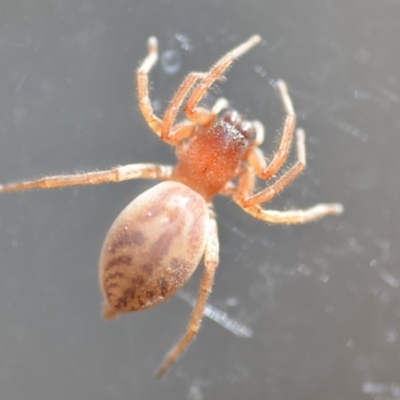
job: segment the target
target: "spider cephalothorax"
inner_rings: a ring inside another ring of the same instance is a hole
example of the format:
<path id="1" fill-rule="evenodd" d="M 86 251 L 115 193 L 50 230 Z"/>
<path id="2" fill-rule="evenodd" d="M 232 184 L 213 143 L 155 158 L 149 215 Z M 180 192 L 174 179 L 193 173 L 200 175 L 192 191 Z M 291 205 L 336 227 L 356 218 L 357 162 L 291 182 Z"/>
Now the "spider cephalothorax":
<path id="1" fill-rule="evenodd" d="M 220 117 L 215 119 L 215 122 L 210 126 L 204 127 L 191 138 L 181 151 L 177 154 L 178 162 L 173 171 L 172 175 L 172 179 L 187 185 L 200 194 L 208 201 L 213 196 L 222 190 L 227 183 L 235 176 L 247 150 L 251 144 L 250 138 L 254 135 L 254 128 L 251 122 L 242 122 L 240 116 L 237 111 L 229 110 Z"/>

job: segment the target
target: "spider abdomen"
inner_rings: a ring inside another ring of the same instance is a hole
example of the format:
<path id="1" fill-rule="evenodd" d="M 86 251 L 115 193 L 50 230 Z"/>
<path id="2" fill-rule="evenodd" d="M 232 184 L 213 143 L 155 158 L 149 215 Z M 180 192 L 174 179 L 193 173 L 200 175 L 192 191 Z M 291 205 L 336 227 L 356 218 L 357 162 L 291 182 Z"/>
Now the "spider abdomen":
<path id="1" fill-rule="evenodd" d="M 104 309 L 104 318 L 111 319 L 119 313 L 146 309 L 161 303 L 175 293 L 191 276 L 199 263 L 204 252 L 208 231 L 209 211 L 204 199 L 198 194 L 183 184 L 176 182 L 163 182 L 150 189 L 133 200 L 120 214 L 111 227 L 104 242 L 100 259 L 100 283 L 106 302 Z"/>

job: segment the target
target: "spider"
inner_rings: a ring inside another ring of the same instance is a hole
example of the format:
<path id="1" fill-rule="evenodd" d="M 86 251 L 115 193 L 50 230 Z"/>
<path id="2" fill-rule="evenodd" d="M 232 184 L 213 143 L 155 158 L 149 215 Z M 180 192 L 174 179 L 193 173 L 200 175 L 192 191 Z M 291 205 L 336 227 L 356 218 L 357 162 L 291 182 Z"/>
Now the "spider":
<path id="1" fill-rule="evenodd" d="M 161 377 L 189 344 L 198 332 L 219 260 L 219 244 L 216 219 L 211 200 L 217 194 L 229 196 L 243 210 L 255 218 L 271 224 L 302 224 L 329 215 L 340 214 L 343 210 L 341 203 L 319 204 L 304 210 L 277 211 L 263 209 L 261 205 L 276 196 L 300 174 L 306 165 L 305 134 L 300 128 L 295 131 L 296 116 L 286 85 L 281 79 L 275 82 L 286 114 L 280 143 L 271 161 L 267 162 L 259 146 L 264 142 L 264 129 L 260 121 L 244 121 L 238 112 L 230 108 L 227 99 L 219 99 L 210 110 L 198 105 L 215 81 L 221 78 L 233 61 L 261 42 L 260 35 L 254 35 L 230 51 L 214 64 L 208 72 L 192 72 L 187 75 L 170 102 L 162 120 L 154 114 L 150 100 L 148 76 L 158 59 L 158 41 L 154 36 L 148 39 L 148 53 L 137 70 L 138 102 L 145 121 L 160 139 L 174 147 L 178 161 L 175 166 L 151 164 L 130 164 L 103 171 L 45 177 L 37 180 L 0 185 L 0 193 L 39 188 L 47 189 L 78 185 L 107 183 L 142 178 L 163 181 L 134 199 L 118 216 L 106 236 L 100 256 L 99 269 L 100 285 L 105 299 L 103 317 L 109 321 L 121 313 L 148 309 L 166 300 L 186 283 L 204 256 L 204 270 L 197 299 L 184 335 L 166 355 L 157 373 L 157 377 Z M 257 177 L 263 180 L 273 179 L 287 159 L 294 131 L 296 137 L 297 161 L 290 169 L 261 191 L 254 193 L 255 181 Z M 176 123 L 177 114 L 183 104 L 187 120 Z"/>

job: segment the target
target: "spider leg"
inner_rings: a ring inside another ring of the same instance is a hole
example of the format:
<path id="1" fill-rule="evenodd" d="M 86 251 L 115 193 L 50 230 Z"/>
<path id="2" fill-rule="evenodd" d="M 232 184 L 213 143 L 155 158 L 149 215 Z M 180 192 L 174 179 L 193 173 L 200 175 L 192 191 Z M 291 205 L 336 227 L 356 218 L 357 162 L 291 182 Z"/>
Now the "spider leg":
<path id="1" fill-rule="evenodd" d="M 338 215 L 342 213 L 344 209 L 342 204 L 337 203 L 323 204 L 318 204 L 310 208 L 302 210 L 299 209 L 286 211 L 266 210 L 259 205 L 248 207 L 243 207 L 240 202 L 236 201 L 239 206 L 246 212 L 255 218 L 256 218 L 271 224 L 304 224 L 324 217 L 328 215 Z"/>
<path id="2" fill-rule="evenodd" d="M 158 40 L 154 37 L 150 37 L 147 42 L 148 50 L 148 54 L 139 67 L 136 74 L 139 106 L 145 120 L 149 126 L 159 137 L 161 136 L 162 120 L 154 114 L 154 113 L 149 95 L 149 85 L 148 76 L 150 71 L 158 61 Z"/>
<path id="3" fill-rule="evenodd" d="M 293 210 L 285 211 L 265 210 L 259 204 L 270 200 L 280 192 L 301 173 L 305 166 L 306 160 L 304 138 L 305 138 L 304 131 L 300 129 L 296 131 L 298 160 L 296 164 L 273 184 L 258 193 L 253 194 L 255 179 L 255 173 L 263 167 L 264 158 L 259 149 L 254 148 L 255 153 L 251 155 L 249 161 L 255 170 L 248 168 L 243 171 L 239 179 L 239 184 L 236 192 L 233 197 L 235 202 L 245 211 L 256 218 L 272 224 L 301 224 L 316 220 L 328 215 L 335 215 L 343 213 L 343 206 L 337 203 L 323 204 L 319 204 L 304 210 Z"/>
<path id="4" fill-rule="evenodd" d="M 95 171 L 86 173 L 65 175 L 59 175 L 41 178 L 36 180 L 0 185 L 0 192 L 9 192 L 34 189 L 38 188 L 47 189 L 79 185 L 99 184 L 113 182 L 119 182 L 134 179 L 159 179 L 164 180 L 169 178 L 172 173 L 172 167 L 163 165 L 151 164 L 128 164 L 130 165 L 120 166 L 109 170 L 101 171 Z"/>
<path id="5" fill-rule="evenodd" d="M 296 131 L 297 145 L 297 155 L 298 159 L 296 163 L 282 176 L 271 185 L 253 195 L 254 177 L 254 172 L 253 174 L 253 178 L 248 177 L 248 173 L 244 172 L 239 181 L 239 191 L 241 194 L 241 204 L 245 207 L 251 206 L 269 201 L 279 193 L 295 179 L 304 169 L 306 165 L 305 134 L 303 130 L 299 129 Z M 256 147 L 252 147 L 248 155 L 248 161 L 257 176 L 261 176 L 262 172 L 265 167 L 265 159 L 261 150 Z M 249 179 L 253 179 L 251 184 L 249 184 Z"/>
<path id="6" fill-rule="evenodd" d="M 223 110 L 229 108 L 229 101 L 225 98 L 218 98 L 211 110 L 211 112 L 213 115 L 217 115 L 218 114 Z"/>
<path id="7" fill-rule="evenodd" d="M 147 123 L 154 132 L 164 141 L 172 145 L 176 145 L 186 138 L 190 137 L 193 133 L 195 126 L 193 122 L 184 121 L 174 126 L 173 125 L 181 105 L 185 98 L 188 94 L 197 80 L 205 78 L 206 74 L 199 72 L 192 72 L 184 79 L 171 101 L 165 112 L 162 120 L 154 114 L 149 94 L 149 81 L 148 77 L 151 70 L 158 60 L 158 42 L 156 37 L 150 37 L 148 40 L 148 54 L 139 67 L 137 71 L 137 83 L 139 107 Z M 203 112 L 208 114 L 211 117 L 214 113 L 204 109 Z"/>
<path id="8" fill-rule="evenodd" d="M 164 115 L 161 139 L 172 145 L 179 146 L 183 140 L 192 136 L 197 125 L 190 121 L 183 121 L 174 126 L 172 126 L 181 105 L 184 99 L 196 80 L 205 75 L 205 74 L 198 72 L 191 72 L 185 79 L 171 101 Z M 209 114 L 209 124 L 213 123 L 218 113 L 224 109 L 229 108 L 229 102 L 224 98 L 219 98 L 210 111 L 205 109 L 204 112 Z"/>
<path id="9" fill-rule="evenodd" d="M 216 220 L 214 216 L 210 216 L 210 225 L 209 236 L 205 250 L 204 261 L 205 267 L 201 282 L 197 300 L 189 321 L 186 332 L 178 342 L 167 354 L 157 372 L 156 377 L 160 378 L 180 355 L 190 343 L 198 332 L 208 297 L 212 287 L 219 257 L 219 244 Z"/>
<path id="10" fill-rule="evenodd" d="M 286 83 L 279 79 L 276 83 L 286 115 L 283 127 L 281 140 L 278 148 L 270 164 L 261 171 L 257 173 L 259 177 L 266 180 L 272 177 L 279 170 L 286 160 L 290 151 L 290 147 L 296 122 L 296 117 L 292 102 L 287 89 Z"/>
<path id="11" fill-rule="evenodd" d="M 261 37 L 258 35 L 253 35 L 249 39 L 232 50 L 225 55 L 207 72 L 205 77 L 196 85 L 187 102 L 184 111 L 188 119 L 200 125 L 207 125 L 210 121 L 210 112 L 202 108 L 196 106 L 205 95 L 215 81 L 220 78 L 220 77 L 232 63 L 236 59 L 248 51 L 257 44 L 261 42 Z"/>
<path id="12" fill-rule="evenodd" d="M 195 83 L 199 79 L 204 78 L 205 74 L 200 72 L 191 72 L 183 81 L 175 94 L 171 100 L 165 112 L 162 123 L 161 134 L 161 139 L 171 144 L 176 144 L 180 142 L 184 139 L 190 136 L 194 129 L 193 129 L 195 125 L 191 122 L 185 121 L 173 126 L 175 120 L 183 101 L 190 91 Z"/>
<path id="13" fill-rule="evenodd" d="M 254 146 L 260 146 L 264 141 L 265 134 L 265 130 L 264 126 L 260 121 L 256 120 L 255 120 L 251 122 L 255 131 L 255 138 L 253 142 L 251 144 L 252 148 Z"/>

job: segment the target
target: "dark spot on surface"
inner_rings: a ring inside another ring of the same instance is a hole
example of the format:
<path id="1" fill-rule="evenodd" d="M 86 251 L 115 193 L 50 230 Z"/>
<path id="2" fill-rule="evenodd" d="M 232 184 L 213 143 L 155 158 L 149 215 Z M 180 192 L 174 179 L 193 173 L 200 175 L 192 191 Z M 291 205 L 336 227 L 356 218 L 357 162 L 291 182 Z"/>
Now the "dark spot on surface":
<path id="1" fill-rule="evenodd" d="M 172 258 L 170 262 L 170 268 L 173 270 L 180 269 L 181 267 L 181 258 L 175 258 L 177 257 L 173 258 Z"/>
<path id="2" fill-rule="evenodd" d="M 123 279 L 125 276 L 125 274 L 117 271 L 117 272 L 112 273 L 107 275 L 105 279 L 104 280 L 105 283 L 107 283 L 117 278 Z"/>
<path id="3" fill-rule="evenodd" d="M 160 60 L 161 58 L 161 65 L 164 72 L 169 75 L 173 75 L 177 73 L 180 69 L 182 64 L 181 60 L 181 56 L 179 52 L 175 49 L 169 49 L 164 51 L 161 55 Z"/>
<path id="4" fill-rule="evenodd" d="M 185 259 L 179 257 L 175 257 L 171 259 L 170 263 L 170 267 L 172 270 L 176 270 L 179 269 L 179 270 L 183 269 L 185 270 L 190 269 L 190 263 L 185 260 Z"/>
<path id="5" fill-rule="evenodd" d="M 105 296 L 109 301 L 111 298 L 112 297 L 117 297 L 117 295 L 111 292 L 113 291 L 110 290 L 115 289 L 119 289 L 120 287 L 120 285 L 116 283 L 110 282 L 109 283 L 104 285 Z"/>
<path id="6" fill-rule="evenodd" d="M 115 307 L 118 309 L 123 310 L 126 308 L 127 304 L 127 298 L 125 297 L 121 297 L 123 298 L 119 298 L 119 300 L 117 302 Z"/>
<path id="7" fill-rule="evenodd" d="M 145 282 L 145 278 L 144 280 L 143 276 L 138 276 L 134 278 L 133 277 L 131 281 L 133 286 L 143 286 Z"/>
<path id="8" fill-rule="evenodd" d="M 118 249 L 122 247 L 128 247 L 133 245 L 140 246 L 144 244 L 148 239 L 143 235 L 141 231 L 135 231 L 129 232 L 121 229 L 116 236 L 115 240 L 112 243 L 109 249 L 110 254 L 115 254 Z"/>
<path id="9" fill-rule="evenodd" d="M 164 296 L 168 293 L 169 285 L 166 279 L 164 278 L 160 278 L 158 281 L 160 292 L 162 297 L 166 297 Z"/>
<path id="10" fill-rule="evenodd" d="M 192 273 L 193 269 L 193 265 L 189 262 L 182 258 L 177 257 L 171 259 L 170 266 L 171 269 L 176 276 L 177 280 L 182 281 L 182 280 L 186 280 L 186 277 Z"/>
<path id="11" fill-rule="evenodd" d="M 146 290 L 146 295 L 148 300 L 151 302 L 155 296 L 155 293 L 152 291 L 148 290 L 147 292 Z"/>
<path id="12" fill-rule="evenodd" d="M 132 257 L 128 256 L 129 255 L 125 255 L 123 256 L 117 257 L 110 260 L 107 264 L 105 268 L 105 271 L 107 271 L 111 269 L 116 266 L 126 265 L 128 266 L 132 265 Z"/>
<path id="13" fill-rule="evenodd" d="M 132 239 L 132 243 L 139 246 L 143 245 L 147 240 L 147 239 L 143 234 L 141 231 L 134 231 L 130 233 Z"/>
<path id="14" fill-rule="evenodd" d="M 141 270 L 149 276 L 152 275 L 153 271 L 153 265 L 149 263 L 147 263 L 142 265 L 138 268 Z"/>
<path id="15" fill-rule="evenodd" d="M 107 291 L 107 292 L 114 288 L 118 288 L 121 286 L 117 283 L 113 282 L 108 282 L 104 284 L 104 286 Z"/>
<path id="16" fill-rule="evenodd" d="M 146 302 L 147 301 L 143 300 L 141 296 L 138 296 L 137 300 L 139 304 L 139 305 L 141 309 L 144 305 L 145 307 Z"/>
<path id="17" fill-rule="evenodd" d="M 126 289 L 123 293 L 123 297 L 127 299 L 128 300 L 133 300 L 135 297 L 135 293 L 134 289 L 130 288 L 128 289 Z"/>
<path id="18" fill-rule="evenodd" d="M 124 291 L 122 295 L 117 302 L 115 307 L 118 309 L 126 311 L 128 303 L 129 302 L 135 299 L 135 292 L 133 289 L 129 288 Z"/>

